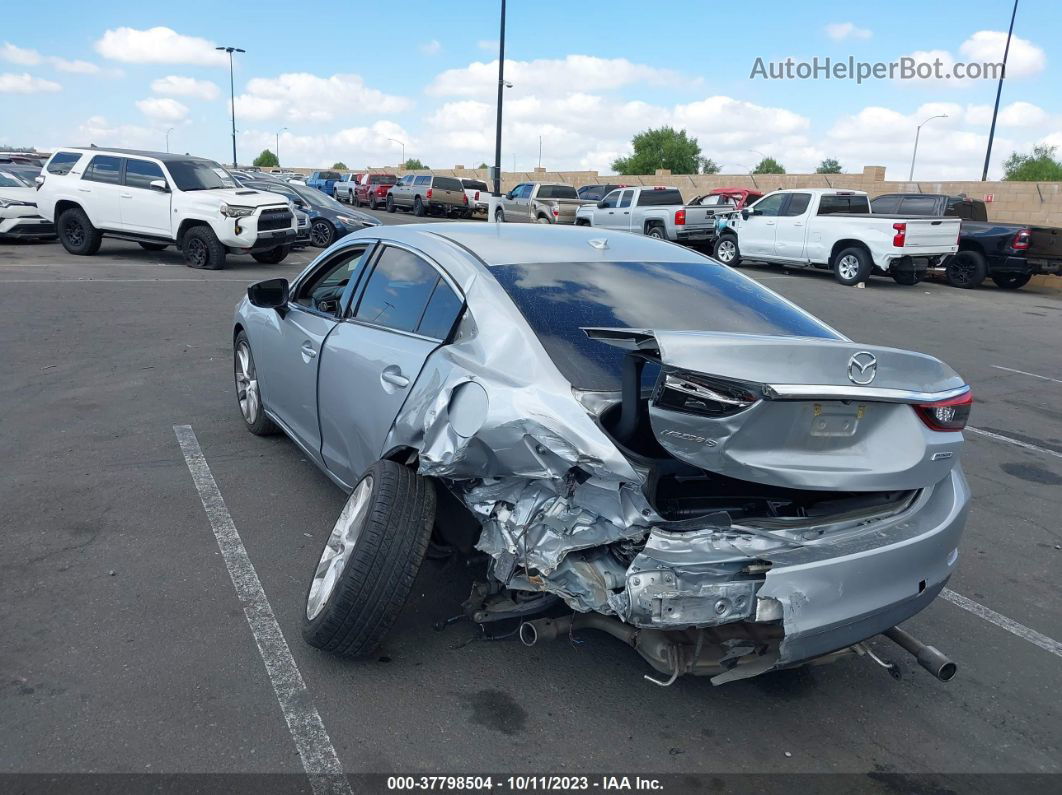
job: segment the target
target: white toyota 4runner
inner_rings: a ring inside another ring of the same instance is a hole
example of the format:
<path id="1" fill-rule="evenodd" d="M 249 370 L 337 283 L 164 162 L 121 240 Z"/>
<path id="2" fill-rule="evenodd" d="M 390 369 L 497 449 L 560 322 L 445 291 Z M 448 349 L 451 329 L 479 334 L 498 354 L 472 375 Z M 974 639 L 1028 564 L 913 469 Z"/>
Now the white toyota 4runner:
<path id="1" fill-rule="evenodd" d="M 230 175 L 215 161 L 183 155 L 130 150 L 65 148 L 55 151 L 38 178 L 37 204 L 40 215 L 54 223 L 62 245 L 72 254 L 91 255 L 97 252 L 104 236 L 136 241 L 147 250 L 160 250 L 175 244 L 189 267 L 212 269 L 224 268 L 226 253 L 248 254 L 261 263 L 279 263 L 286 257 L 297 235 L 296 218 L 286 198 L 277 194 L 237 188 Z"/>

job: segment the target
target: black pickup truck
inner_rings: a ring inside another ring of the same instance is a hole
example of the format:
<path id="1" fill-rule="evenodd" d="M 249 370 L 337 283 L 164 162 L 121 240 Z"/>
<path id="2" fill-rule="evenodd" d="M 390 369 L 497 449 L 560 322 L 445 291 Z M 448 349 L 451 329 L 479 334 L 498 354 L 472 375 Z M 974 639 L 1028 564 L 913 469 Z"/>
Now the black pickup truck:
<path id="1" fill-rule="evenodd" d="M 896 193 L 880 195 L 871 201 L 872 213 L 926 217 L 958 217 L 962 219 L 958 252 L 945 262 L 945 276 L 950 285 L 962 288 L 978 287 L 988 276 L 1002 289 L 1017 289 L 1025 285 L 1034 274 L 1062 274 L 1062 229 L 1011 223 L 988 221 L 985 203 L 962 195 Z"/>

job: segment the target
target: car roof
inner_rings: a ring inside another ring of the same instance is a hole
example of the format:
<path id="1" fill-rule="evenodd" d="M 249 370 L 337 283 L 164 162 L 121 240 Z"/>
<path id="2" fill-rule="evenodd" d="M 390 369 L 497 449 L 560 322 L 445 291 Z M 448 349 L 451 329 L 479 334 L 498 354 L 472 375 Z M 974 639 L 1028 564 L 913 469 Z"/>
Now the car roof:
<path id="1" fill-rule="evenodd" d="M 84 147 L 76 147 L 60 147 L 56 149 L 57 153 L 63 151 L 71 151 L 89 154 L 103 154 L 123 156 L 132 156 L 152 158 L 164 162 L 186 162 L 190 160 L 208 162 L 217 162 L 207 158 L 184 154 L 120 148 Z"/>

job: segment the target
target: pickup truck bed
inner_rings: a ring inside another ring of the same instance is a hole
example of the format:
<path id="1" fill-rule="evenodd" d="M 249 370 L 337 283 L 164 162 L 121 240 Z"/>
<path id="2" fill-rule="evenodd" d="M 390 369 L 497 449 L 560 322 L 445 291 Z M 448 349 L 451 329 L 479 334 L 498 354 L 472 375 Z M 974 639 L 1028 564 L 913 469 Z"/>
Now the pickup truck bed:
<path id="1" fill-rule="evenodd" d="M 651 187 L 627 187 L 614 190 L 595 204 L 585 204 L 576 211 L 576 223 L 606 229 L 620 230 L 681 243 L 706 243 L 715 239 L 719 220 L 734 210 L 728 205 L 718 207 L 685 204 L 677 188 L 655 186 Z"/>

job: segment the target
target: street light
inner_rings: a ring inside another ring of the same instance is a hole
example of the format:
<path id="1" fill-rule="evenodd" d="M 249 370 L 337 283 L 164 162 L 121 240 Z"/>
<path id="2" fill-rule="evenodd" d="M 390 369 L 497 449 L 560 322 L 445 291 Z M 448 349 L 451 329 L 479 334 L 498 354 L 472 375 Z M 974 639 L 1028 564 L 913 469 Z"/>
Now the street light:
<path id="1" fill-rule="evenodd" d="M 500 17 L 499 56 L 499 64 L 497 98 L 496 125 L 495 170 L 493 185 L 493 194 L 496 198 L 501 195 L 501 167 L 502 145 L 503 95 L 504 89 L 511 86 L 504 78 L 505 25 L 506 15 L 506 0 L 501 0 Z"/>
<path id="2" fill-rule="evenodd" d="M 402 156 L 402 167 L 404 168 L 406 161 L 404 152 L 405 150 L 405 143 L 397 139 L 392 138 L 388 138 L 387 140 L 393 142 L 399 143 L 401 147 Z"/>
<path id="3" fill-rule="evenodd" d="M 997 90 L 988 140 L 982 177 L 982 181 L 986 181 L 989 167 L 997 118 L 1003 83 L 1009 51 L 1018 4 L 1018 0 L 1014 0 L 1014 3 L 1003 56 L 1002 68 L 997 86 Z"/>
<path id="4" fill-rule="evenodd" d="M 916 133 L 909 176 L 909 181 L 913 181 L 913 177 L 914 171 L 920 132 L 921 127 L 930 121 L 936 118 L 947 118 L 947 114 L 938 114 L 928 118 L 916 127 Z"/>
<path id="5" fill-rule="evenodd" d="M 279 167 L 280 163 L 279 152 L 279 135 L 283 132 L 289 129 L 285 127 L 280 130 L 276 132 L 276 153 L 275 151 L 277 162 Z"/>
<path id="6" fill-rule="evenodd" d="M 220 46 L 215 49 L 227 52 L 229 57 L 230 71 L 230 102 L 232 118 L 232 136 L 233 158 L 233 168 L 237 167 L 236 139 L 235 116 L 234 93 L 233 60 L 233 52 L 246 53 L 244 49 L 228 46 L 224 47 Z"/>
<path id="7" fill-rule="evenodd" d="M 166 150 L 167 154 L 170 150 L 169 147 L 169 136 L 171 132 L 175 129 L 172 127 L 167 129 L 165 134 L 166 140 Z"/>

